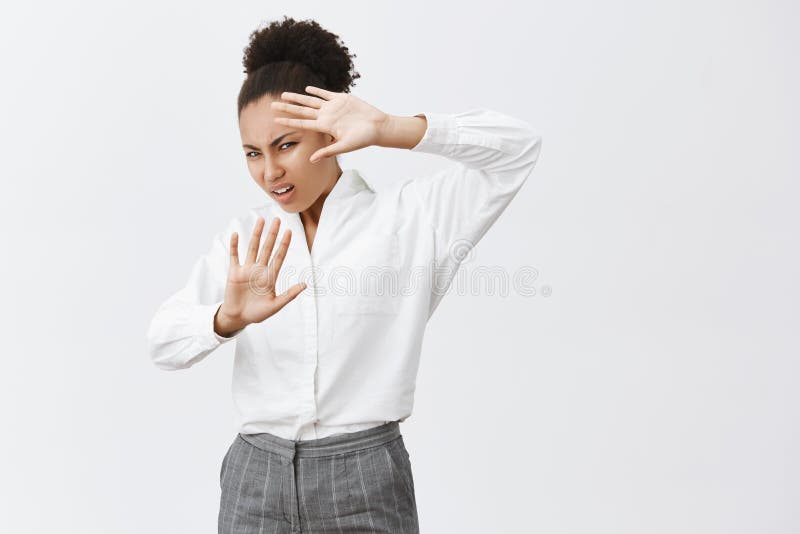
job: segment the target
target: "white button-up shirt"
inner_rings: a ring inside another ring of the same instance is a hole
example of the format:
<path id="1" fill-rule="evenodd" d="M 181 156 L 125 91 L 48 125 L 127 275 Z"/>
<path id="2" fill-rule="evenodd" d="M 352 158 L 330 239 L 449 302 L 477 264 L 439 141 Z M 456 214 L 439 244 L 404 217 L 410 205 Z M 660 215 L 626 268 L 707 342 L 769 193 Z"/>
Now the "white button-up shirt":
<path id="1" fill-rule="evenodd" d="M 232 389 L 238 432 L 246 434 L 266 432 L 292 440 L 312 439 L 361 430 L 395 420 L 402 421 L 411 416 L 422 341 L 426 324 L 450 285 L 465 253 L 483 237 L 531 174 L 539 155 L 542 137 L 525 122 L 484 108 L 454 114 L 424 113 L 428 125 L 423 138 L 411 151 L 438 154 L 453 161 L 443 170 L 427 176 L 398 181 L 376 192 L 356 169 L 345 169 L 325 201 L 310 253 L 299 214 L 285 212 L 273 199 L 230 221 L 226 229 L 215 236 L 211 250 L 196 262 L 185 286 L 160 304 L 147 332 L 150 357 L 158 369 L 182 370 L 199 362 L 224 343 L 235 341 Z M 308 285 L 303 292 L 264 322 L 249 325 L 227 339 L 213 332 L 214 315 L 223 301 L 230 254 L 230 235 L 238 231 L 242 259 L 257 218 L 281 218 L 281 233 L 289 227 L 293 236 L 277 281 L 276 294 L 301 281 Z"/>

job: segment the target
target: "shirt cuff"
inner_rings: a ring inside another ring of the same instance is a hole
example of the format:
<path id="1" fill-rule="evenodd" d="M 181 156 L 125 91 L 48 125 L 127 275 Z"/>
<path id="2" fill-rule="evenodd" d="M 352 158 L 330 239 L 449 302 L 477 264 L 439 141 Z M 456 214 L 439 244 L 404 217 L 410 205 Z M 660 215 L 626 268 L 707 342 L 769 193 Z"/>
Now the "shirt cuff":
<path id="1" fill-rule="evenodd" d="M 445 146 L 456 143 L 459 135 L 456 120 L 452 115 L 441 113 L 431 113 L 427 112 L 414 115 L 418 117 L 425 116 L 427 123 L 427 128 L 422 138 L 418 144 L 411 149 L 411 151 L 438 154 L 442 154 Z"/>
<path id="2" fill-rule="evenodd" d="M 222 336 L 215 332 L 214 327 L 214 318 L 223 301 L 210 305 L 201 305 L 198 309 L 195 319 L 198 332 L 203 332 L 204 341 L 207 343 L 207 349 L 213 349 L 236 338 L 244 329 L 244 328 L 238 330 L 229 337 Z"/>

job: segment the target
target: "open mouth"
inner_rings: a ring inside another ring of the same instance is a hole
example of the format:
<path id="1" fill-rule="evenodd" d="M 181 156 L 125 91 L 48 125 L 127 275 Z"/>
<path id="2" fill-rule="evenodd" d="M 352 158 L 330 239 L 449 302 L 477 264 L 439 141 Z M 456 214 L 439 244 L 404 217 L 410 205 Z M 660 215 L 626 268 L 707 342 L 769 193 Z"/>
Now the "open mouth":
<path id="1" fill-rule="evenodd" d="M 294 189 L 294 188 L 293 184 L 284 188 L 272 191 L 275 195 L 279 196 L 284 195 L 288 193 Z"/>

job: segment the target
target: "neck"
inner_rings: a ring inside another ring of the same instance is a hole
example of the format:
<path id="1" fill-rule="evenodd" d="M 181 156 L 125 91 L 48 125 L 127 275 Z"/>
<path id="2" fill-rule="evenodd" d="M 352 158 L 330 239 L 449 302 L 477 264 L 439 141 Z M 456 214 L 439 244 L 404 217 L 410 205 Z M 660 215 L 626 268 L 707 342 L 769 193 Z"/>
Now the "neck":
<path id="1" fill-rule="evenodd" d="M 318 225 L 321 215 L 325 200 L 333 189 L 341 176 L 343 171 L 337 164 L 335 177 L 331 184 L 327 187 L 312 205 L 306 210 L 299 212 L 299 215 L 303 224 L 307 226 L 310 224 L 314 228 Z"/>

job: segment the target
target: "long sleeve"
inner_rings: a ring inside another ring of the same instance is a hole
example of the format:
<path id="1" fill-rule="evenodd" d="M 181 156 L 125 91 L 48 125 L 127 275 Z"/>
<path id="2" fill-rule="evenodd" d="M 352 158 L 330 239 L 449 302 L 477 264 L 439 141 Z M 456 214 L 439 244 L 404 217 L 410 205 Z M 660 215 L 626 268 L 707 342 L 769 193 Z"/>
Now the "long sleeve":
<path id="1" fill-rule="evenodd" d="M 234 339 L 243 329 L 238 331 L 231 337 L 223 337 L 215 333 L 213 323 L 216 312 L 223 301 L 229 258 L 229 246 L 226 241 L 231 236 L 220 233 L 215 236 L 210 251 L 197 260 L 192 269 L 188 281 L 184 287 L 169 297 L 160 305 L 152 318 L 147 332 L 148 350 L 153 363 L 160 369 L 173 370 L 185 369 L 200 361 L 222 344 Z"/>
<path id="2" fill-rule="evenodd" d="M 526 122 L 491 110 L 473 109 L 456 114 L 422 113 L 427 119 L 427 129 L 421 141 L 410 150 L 441 155 L 455 162 L 441 171 L 428 176 L 411 180 L 404 185 L 407 190 L 412 191 L 435 235 L 435 268 L 450 274 L 439 289 L 446 289 L 464 257 L 465 252 L 475 246 L 506 208 L 530 175 L 538 159 L 541 146 L 541 135 Z M 438 304 L 438 298 L 434 298 L 432 309 Z"/>

